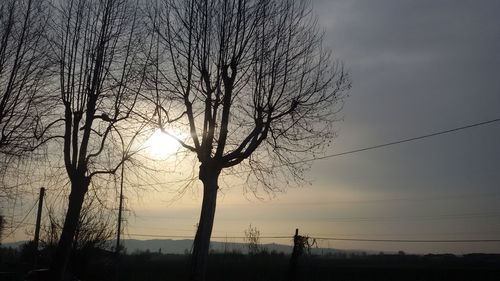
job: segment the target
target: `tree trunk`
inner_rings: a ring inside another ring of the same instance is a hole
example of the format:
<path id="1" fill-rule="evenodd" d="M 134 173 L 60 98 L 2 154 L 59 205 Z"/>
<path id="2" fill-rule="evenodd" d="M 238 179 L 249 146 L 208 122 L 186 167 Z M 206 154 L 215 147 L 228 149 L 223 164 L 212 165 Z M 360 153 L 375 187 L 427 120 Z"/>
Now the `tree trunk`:
<path id="1" fill-rule="evenodd" d="M 191 261 L 190 281 L 204 281 L 206 273 L 210 241 L 216 208 L 217 193 L 218 187 L 218 180 L 219 172 L 213 171 L 203 171 L 204 169 L 200 167 L 200 179 L 202 180 L 204 189 L 203 195 L 203 199 L 200 217 L 196 234 L 193 246 Z"/>
<path id="2" fill-rule="evenodd" d="M 85 179 L 76 184 L 72 183 L 70 196 L 69 197 L 68 209 L 66 215 L 62 231 L 51 265 L 50 269 L 52 280 L 56 281 L 60 281 L 64 280 L 66 271 L 70 256 L 76 230 L 78 226 L 78 223 L 85 195 L 88 188 L 88 184 L 86 179 Z"/>

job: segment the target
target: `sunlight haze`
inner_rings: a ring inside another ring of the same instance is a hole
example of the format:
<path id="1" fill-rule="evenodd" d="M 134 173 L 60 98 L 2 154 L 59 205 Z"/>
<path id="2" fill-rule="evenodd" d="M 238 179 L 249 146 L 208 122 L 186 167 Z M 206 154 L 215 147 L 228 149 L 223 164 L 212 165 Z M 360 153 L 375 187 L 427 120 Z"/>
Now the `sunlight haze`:
<path id="1" fill-rule="evenodd" d="M 314 161 L 301 186 L 281 182 L 276 187 L 284 192 L 267 192 L 261 188 L 254 194 L 255 182 L 247 179 L 244 166 L 230 171 L 221 177 L 213 233 L 215 241 L 243 242 L 244 231 L 251 224 L 259 229 L 265 243 L 292 244 L 292 237 L 297 227 L 301 234 L 318 238 L 318 247 L 375 251 L 421 253 L 500 253 L 500 242 L 422 242 L 344 241 L 335 239 L 400 240 L 480 240 L 499 239 L 500 228 L 500 122 L 493 123 L 399 144 L 336 156 L 332 155 L 460 127 L 500 117 L 500 16 L 500 1 L 380 1 L 314 0 L 313 7 L 319 18 L 319 26 L 324 29 L 325 45 L 333 50 L 334 56 L 343 62 L 353 81 L 353 87 L 335 126 L 338 135 L 324 154 L 332 157 Z M 156 129 L 144 144 L 150 158 L 164 160 L 155 167 L 167 171 L 158 173 L 151 168 L 151 184 L 146 181 L 141 188 L 124 186 L 127 207 L 124 239 L 192 239 L 199 218 L 203 187 L 197 178 L 198 164 L 194 156 L 184 156 L 183 149 L 175 139 Z M 38 184 L 33 184 L 31 194 L 15 205 L 16 214 L 5 212 L 19 222 L 38 196 Z M 3 243 L 30 239 L 35 216 L 32 212 L 27 225 L 10 236 L 3 238 Z M 60 194 L 49 188 L 46 195 L 48 202 L 55 202 Z M 117 202 L 118 195 L 110 190 L 108 202 Z M 189 133 L 187 129 L 175 135 L 181 139 Z"/>

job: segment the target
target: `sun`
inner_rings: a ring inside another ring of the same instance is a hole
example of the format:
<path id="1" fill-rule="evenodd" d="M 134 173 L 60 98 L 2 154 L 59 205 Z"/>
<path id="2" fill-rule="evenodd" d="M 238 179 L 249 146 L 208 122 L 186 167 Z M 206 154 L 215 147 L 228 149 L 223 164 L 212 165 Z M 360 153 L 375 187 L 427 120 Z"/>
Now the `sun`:
<path id="1" fill-rule="evenodd" d="M 148 152 L 152 155 L 157 158 L 165 158 L 172 155 L 176 153 L 180 147 L 179 142 L 175 139 L 167 134 L 161 131 L 161 129 L 157 129 L 149 138 L 146 142 L 145 146 Z M 179 134 L 175 134 L 176 136 Z"/>

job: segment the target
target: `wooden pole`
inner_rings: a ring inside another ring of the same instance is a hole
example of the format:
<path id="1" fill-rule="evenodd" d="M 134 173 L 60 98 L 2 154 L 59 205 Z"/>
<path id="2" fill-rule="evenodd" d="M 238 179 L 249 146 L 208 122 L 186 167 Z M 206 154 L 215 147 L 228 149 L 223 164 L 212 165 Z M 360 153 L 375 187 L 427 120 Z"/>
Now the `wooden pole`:
<path id="1" fill-rule="evenodd" d="M 299 236 L 298 234 L 299 230 L 300 229 L 296 228 L 294 238 L 294 244 L 292 252 L 290 259 L 289 270 L 289 276 L 288 281 L 293 281 L 298 280 L 297 276 L 298 272 L 298 258 L 300 254 Z"/>
<path id="2" fill-rule="evenodd" d="M 43 200 L 45 191 L 45 187 L 41 187 L 40 190 L 38 205 L 38 209 L 36 221 L 35 233 L 33 246 L 34 250 L 34 267 L 38 266 L 37 265 L 38 257 L 38 250 L 39 240 L 41 221 L 42 210 L 43 204 Z"/>
<path id="3" fill-rule="evenodd" d="M 124 171 L 124 164 L 122 163 L 121 169 L 120 188 L 119 208 L 118 217 L 117 236 L 115 252 L 118 257 L 120 250 L 121 226 L 122 222 L 123 195 L 123 191 Z"/>
<path id="4" fill-rule="evenodd" d="M 117 235 L 115 253 L 115 275 L 116 281 L 120 279 L 119 275 L 120 251 L 120 247 L 122 226 L 122 217 L 123 201 L 124 197 L 123 195 L 124 173 L 124 163 L 122 163 L 121 169 L 120 188 L 119 209 L 118 216 Z"/>

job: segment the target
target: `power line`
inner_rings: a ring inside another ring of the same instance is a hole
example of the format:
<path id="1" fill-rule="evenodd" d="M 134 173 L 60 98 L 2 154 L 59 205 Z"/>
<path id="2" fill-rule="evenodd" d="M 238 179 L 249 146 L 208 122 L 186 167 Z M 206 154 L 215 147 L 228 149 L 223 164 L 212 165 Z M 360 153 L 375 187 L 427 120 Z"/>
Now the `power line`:
<path id="1" fill-rule="evenodd" d="M 500 117 L 495 119 L 485 121 L 462 126 L 454 128 L 418 136 L 380 144 L 357 149 L 352 150 L 323 156 L 312 159 L 306 159 L 298 161 L 292 162 L 289 164 L 297 164 L 309 162 L 316 160 L 320 160 L 346 155 L 366 151 L 390 146 L 404 143 L 423 139 L 437 136 L 450 133 L 481 126 L 493 123 L 500 121 Z M 21 223 L 15 227 L 15 229 L 9 233 L 6 237 L 8 237 L 13 234 L 17 230 L 34 208 L 39 200 L 36 200 L 34 205 L 21 221 Z M 447 241 L 458 242 L 462 241 L 467 242 L 477 241 L 490 242 L 496 242 L 500 241 L 500 240 L 445 240 Z M 398 242 L 423 241 L 421 242 L 446 241 L 444 240 L 392 240 Z M 356 241 L 376 241 L 383 242 L 384 240 L 357 239 Z M 169 236 L 172 238 L 184 238 L 188 236 Z M 141 235 L 137 234 L 136 236 L 148 236 L 146 235 Z M 342 239 L 340 238 L 327 238 L 330 239 Z M 285 238 L 281 236 L 279 237 L 273 237 L 276 238 Z M 179 180 L 180 183 L 184 180 Z M 231 174 L 237 174 L 237 172 Z M 391 240 L 386 240 L 387 242 Z"/>
<path id="2" fill-rule="evenodd" d="M 9 237 L 18 230 L 19 227 L 21 227 L 21 225 L 25 225 L 24 222 L 36 206 L 39 200 L 37 197 L 33 205 L 23 218 L 16 226 L 16 227 L 5 236 L 6 238 Z"/>
<path id="3" fill-rule="evenodd" d="M 381 148 L 414 141 L 451 133 L 472 128 L 482 126 L 500 121 L 500 118 L 499 118 L 489 120 L 453 128 L 435 132 L 422 135 L 414 137 L 406 138 L 398 140 L 380 144 L 365 147 L 346 151 L 338 153 L 330 154 L 313 158 L 300 160 L 283 164 L 274 165 L 267 168 L 276 168 L 288 165 L 299 164 L 303 163 L 312 162 L 316 160 L 322 160 L 330 158 L 352 154 Z M 236 175 L 251 172 L 251 170 L 246 170 L 244 171 L 237 171 L 226 173 L 226 175 Z M 177 182 L 181 182 L 184 180 L 180 180 Z M 188 179 L 183 181 L 188 182 Z"/>
<path id="4" fill-rule="evenodd" d="M 342 204 L 349 204 L 372 203 L 377 203 L 397 201 L 427 201 L 436 200 L 443 201 L 441 200 L 460 199 L 483 198 L 491 198 L 500 197 L 500 193 L 496 192 L 494 193 L 481 193 L 477 194 L 467 193 L 452 195 L 445 196 L 443 195 L 439 195 L 431 197 L 412 197 L 388 198 L 370 199 L 348 200 L 334 200 L 324 201 L 316 200 L 318 201 L 298 202 L 291 202 L 279 203 L 273 202 L 272 205 L 274 206 L 294 206 L 298 205 L 313 206 L 323 205 Z M 246 206 L 254 202 L 250 201 L 245 203 L 219 203 L 220 205 L 225 207 L 232 206 Z M 264 201 L 264 204 L 260 204 L 260 206 L 266 206 L 271 205 L 269 202 Z"/>
<path id="5" fill-rule="evenodd" d="M 366 242 L 377 242 L 400 243 L 473 243 L 482 242 L 480 243 L 487 242 L 500 242 L 500 239 L 450 239 L 436 240 L 402 239 L 369 239 L 347 238 L 325 237 L 310 237 L 319 240 L 342 241 Z"/>
<path id="6" fill-rule="evenodd" d="M 303 218 L 304 219 L 319 221 L 338 222 L 376 222 L 385 221 L 389 222 L 402 220 L 406 221 L 445 220 L 477 219 L 492 218 L 498 218 L 500 214 L 498 211 L 492 211 L 490 212 L 455 213 L 443 214 L 425 215 L 403 216 L 376 216 L 344 217 L 327 217 Z M 196 220 L 196 217 L 166 217 L 150 216 L 139 215 L 136 216 L 144 219 L 154 219 L 187 220 Z M 222 217 L 217 220 L 222 221 L 230 221 L 241 220 L 238 218 L 226 218 Z M 178 229 L 166 229 L 168 230 L 180 230 Z M 154 229 L 165 229 L 156 227 Z M 187 232 L 187 229 L 182 230 Z"/>
<path id="7" fill-rule="evenodd" d="M 414 137 L 406 138 L 398 140 L 380 144 L 369 146 L 333 154 L 328 154 L 323 156 L 300 160 L 283 164 L 273 165 L 266 168 L 277 168 L 282 167 L 288 165 L 299 164 L 303 163 L 312 162 L 316 160 L 322 160 L 330 158 L 352 154 L 381 148 L 404 143 L 419 140 L 433 137 L 459 131 L 476 127 L 482 126 L 500 121 L 500 118 L 499 118 L 489 120 L 462 126 L 435 132 L 422 135 Z M 193 178 L 191 179 L 179 179 L 161 183 L 157 183 L 157 185 L 163 185 L 183 183 L 188 183 L 197 180 Z M 242 171 L 233 171 L 224 173 L 224 175 L 238 175 L 251 172 L 251 170 L 244 170 Z"/>
<path id="8" fill-rule="evenodd" d="M 411 239 L 372 239 L 350 238 L 326 237 L 308 237 L 317 240 L 343 241 L 362 242 L 372 242 L 395 243 L 487 243 L 500 242 L 500 239 L 449 239 L 433 240 Z M 149 234 L 129 233 L 128 236 L 150 237 L 161 238 L 173 238 L 194 239 L 194 236 L 182 235 L 161 235 Z M 212 236 L 211 239 L 246 239 L 246 236 Z M 293 236 L 260 236 L 261 239 L 293 239 Z"/>
<path id="9" fill-rule="evenodd" d="M 194 236 L 186 235 L 164 235 L 148 234 L 132 233 L 128 233 L 128 236 L 150 237 L 163 238 L 177 238 L 188 239 L 192 239 L 196 238 Z M 211 239 L 246 239 L 246 237 L 244 236 L 212 236 Z M 265 239 L 293 239 L 293 236 L 261 236 L 258 238 Z"/>
<path id="10" fill-rule="evenodd" d="M 458 235 L 469 235 L 473 234 L 478 235 L 496 235 L 500 234 L 500 230 L 495 231 L 473 231 L 451 232 L 434 232 L 404 233 L 398 232 L 396 236 L 404 236 L 427 235 L 442 236 L 451 235 L 455 236 Z M 393 237 L 396 235 L 393 233 L 353 233 L 349 234 L 343 233 L 333 233 L 311 233 L 306 235 L 317 237 L 340 237 L 373 236 L 378 236 Z M 147 229 L 162 230 L 178 232 L 181 231 L 186 232 L 193 233 L 194 229 L 185 229 L 163 228 L 142 226 L 138 227 L 133 227 L 133 229 L 138 229 L 141 231 Z M 213 233 L 218 233 L 212 237 L 222 237 L 226 238 L 229 232 L 234 237 L 239 238 L 238 234 L 241 234 L 241 231 L 232 231 L 214 230 Z M 289 233 L 277 232 L 265 232 L 269 235 L 284 237 L 288 237 Z M 174 234 L 174 235 L 190 237 L 192 237 L 187 234 Z M 164 234 L 159 236 L 165 236 Z M 267 236 L 262 238 L 268 238 Z"/>
<path id="11" fill-rule="evenodd" d="M 319 157 L 315 157 L 314 159 L 306 159 L 290 163 L 292 164 L 296 164 L 310 162 L 315 160 L 319 160 L 341 156 L 361 152 L 381 148 L 394 145 L 423 139 L 441 135 L 459 131 L 489 124 L 499 122 L 500 118 L 489 120 L 462 126 L 454 128 L 436 132 L 423 135 L 415 137 L 407 138 L 390 142 L 380 144 L 366 147 L 352 150 L 338 153 L 334 154 L 331 154 Z"/>

